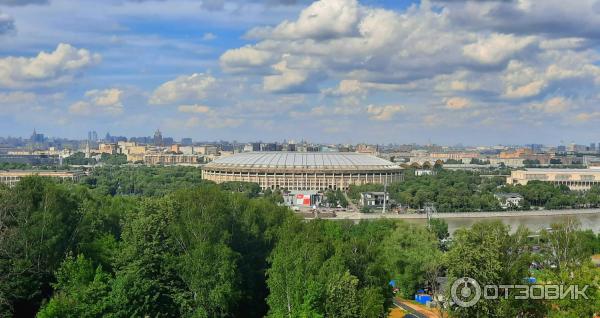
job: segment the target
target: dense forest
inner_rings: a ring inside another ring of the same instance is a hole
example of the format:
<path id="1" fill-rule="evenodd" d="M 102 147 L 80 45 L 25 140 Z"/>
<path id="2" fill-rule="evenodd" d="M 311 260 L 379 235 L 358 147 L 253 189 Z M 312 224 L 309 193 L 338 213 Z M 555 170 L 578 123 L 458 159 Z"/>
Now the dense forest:
<path id="1" fill-rule="evenodd" d="M 486 282 L 518 283 L 531 274 L 531 262 L 554 265 L 537 268 L 535 274 L 540 279 L 590 285 L 600 272 L 590 264 L 590 255 L 600 252 L 600 238 L 592 232 L 578 230 L 576 224 L 555 225 L 555 231 L 541 233 L 542 249 L 533 254 L 528 230 L 520 229 L 513 233 L 501 223 L 483 223 L 455 232 L 451 244 L 446 244 L 447 226 L 439 219 L 429 227 L 386 220 L 356 223 L 324 220 L 303 221 L 287 208 L 278 205 L 278 193 L 261 193 L 254 184 L 233 183 L 218 185 L 200 180 L 197 169 L 168 167 L 106 167 L 97 170 L 79 184 L 61 183 L 38 177 L 26 177 L 13 188 L 0 187 L 0 317 L 386 317 L 394 294 L 389 282 L 395 280 L 397 297 L 411 298 L 421 288 L 436 289 L 435 281 L 438 276 L 453 278 L 468 276 Z M 455 317 L 525 316 L 530 317 L 589 317 L 600 304 L 599 287 L 592 284 L 588 291 L 589 301 L 482 301 L 471 308 L 449 307 L 443 310 Z"/>
<path id="2" fill-rule="evenodd" d="M 433 203 L 438 212 L 459 212 L 498 211 L 502 209 L 498 201 L 494 196 L 495 193 L 520 193 L 525 200 L 519 209 L 528 210 L 534 207 L 549 209 L 582 208 L 600 207 L 600 187 L 594 187 L 588 192 L 572 191 L 566 186 L 557 186 L 545 182 L 533 181 L 525 185 L 506 185 L 506 178 L 498 176 L 482 177 L 479 173 L 467 171 L 454 171 L 439 169 L 435 175 L 416 176 L 409 169 L 405 174 L 405 181 L 388 185 L 387 189 L 390 194 L 390 198 L 402 206 L 414 209 L 420 209 L 427 203 Z M 348 194 L 350 198 L 357 200 L 361 192 L 370 191 L 383 191 L 383 185 L 373 184 L 359 186 L 351 186 Z"/>

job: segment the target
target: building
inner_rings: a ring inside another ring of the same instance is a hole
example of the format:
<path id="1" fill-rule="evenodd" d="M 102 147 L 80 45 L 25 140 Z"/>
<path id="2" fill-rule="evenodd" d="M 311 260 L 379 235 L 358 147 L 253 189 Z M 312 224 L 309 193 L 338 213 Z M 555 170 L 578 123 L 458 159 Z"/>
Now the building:
<path id="1" fill-rule="evenodd" d="M 434 175 L 436 174 L 435 170 L 425 169 L 416 169 L 415 172 L 415 176 L 419 176 Z"/>
<path id="2" fill-rule="evenodd" d="M 287 152 L 248 152 L 217 159 L 203 167 L 203 178 L 219 183 L 231 181 L 256 182 L 263 189 L 286 189 L 290 191 L 296 191 L 313 190 L 320 191 L 341 189 L 346 191 L 350 185 L 358 185 L 371 183 L 384 184 L 403 180 L 403 169 L 399 166 L 386 160 L 372 156 L 356 153 L 309 153 Z"/>
<path id="3" fill-rule="evenodd" d="M 92 142 L 97 142 L 98 140 L 98 135 L 96 131 L 89 131 L 88 133 L 88 137 L 87 141 Z"/>
<path id="4" fill-rule="evenodd" d="M 130 162 L 139 162 L 144 160 L 144 156 L 147 150 L 146 146 L 135 145 L 133 146 L 128 146 L 121 148 L 121 153 L 125 154 L 127 157 L 127 161 Z"/>
<path id="5" fill-rule="evenodd" d="M 522 206 L 522 201 L 524 200 L 523 196 L 517 193 L 497 193 L 493 195 L 499 202 L 501 207 L 504 209 L 514 208 L 518 208 Z"/>
<path id="6" fill-rule="evenodd" d="M 156 153 L 152 154 L 145 154 L 143 157 L 144 164 L 151 165 L 169 165 L 186 164 L 193 165 L 198 164 L 202 162 L 202 156 L 194 155 L 173 154 L 161 153 Z"/>
<path id="7" fill-rule="evenodd" d="M 389 193 L 383 192 L 362 192 L 364 193 L 360 193 L 360 202 L 361 206 L 365 207 L 374 208 L 378 208 L 383 207 L 384 201 L 388 203 L 389 203 Z"/>
<path id="8" fill-rule="evenodd" d="M 119 148 L 118 149 L 118 145 L 113 143 L 102 143 L 100 144 L 99 145 L 98 152 L 102 154 L 108 154 L 112 155 L 117 153 Z"/>
<path id="9" fill-rule="evenodd" d="M 162 134 L 159 129 L 157 129 L 154 134 L 153 140 L 154 144 L 154 146 L 162 146 L 163 144 L 163 139 Z"/>
<path id="10" fill-rule="evenodd" d="M 600 169 L 529 169 L 525 170 L 512 171 L 511 176 L 507 178 L 507 183 L 515 185 L 520 184 L 525 185 L 530 181 L 536 181 L 549 182 L 558 185 L 566 185 L 572 190 L 588 190 L 595 185 L 600 185 Z"/>
<path id="11" fill-rule="evenodd" d="M 43 143 L 45 139 L 45 138 L 44 134 L 37 133 L 35 129 L 34 130 L 30 138 L 30 142 L 36 144 Z"/>
<path id="12" fill-rule="evenodd" d="M 8 153 L 10 154 L 0 154 L 0 162 L 19 163 L 23 163 L 33 165 L 55 165 L 60 164 L 61 160 L 60 156 L 56 155 L 52 155 L 22 154 L 14 154 Z"/>
<path id="13" fill-rule="evenodd" d="M 77 182 L 85 174 L 80 171 L 54 171 L 32 170 L 12 170 L 4 171 L 0 170 L 0 184 L 8 185 L 10 187 L 15 186 L 23 177 L 32 176 L 48 177 L 58 179 L 61 181 L 66 181 Z"/>
<path id="14" fill-rule="evenodd" d="M 181 141 L 181 145 L 184 146 L 191 146 L 193 145 L 193 141 L 192 138 L 182 138 Z"/>
<path id="15" fill-rule="evenodd" d="M 359 153 L 374 155 L 376 155 L 379 153 L 378 148 L 377 146 L 361 144 L 359 144 L 356 148 L 356 152 Z"/>
<path id="16" fill-rule="evenodd" d="M 218 147 L 213 145 L 201 145 L 203 146 L 194 147 L 196 153 L 204 155 L 218 155 Z"/>

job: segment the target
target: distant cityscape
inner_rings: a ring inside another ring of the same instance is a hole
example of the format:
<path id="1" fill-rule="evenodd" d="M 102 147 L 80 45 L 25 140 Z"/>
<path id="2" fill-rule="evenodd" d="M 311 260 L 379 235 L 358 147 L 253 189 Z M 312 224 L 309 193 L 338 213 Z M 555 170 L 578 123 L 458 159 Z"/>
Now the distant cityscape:
<path id="1" fill-rule="evenodd" d="M 197 141 L 189 137 L 178 140 L 165 136 L 158 128 L 151 136 L 131 137 L 111 135 L 108 131 L 103 137 L 95 131 L 88 131 L 87 137 L 79 140 L 63 138 L 50 138 L 34 129 L 30 137 L 0 137 L 0 162 L 10 162 L 36 165 L 45 164 L 62 164 L 64 160 L 77 155 L 100 163 L 103 155 L 121 155 L 127 162 L 152 165 L 159 164 L 201 164 L 213 161 L 216 158 L 243 152 L 352 152 L 374 155 L 397 163 L 419 168 L 442 164 L 449 168 L 472 169 L 503 166 L 515 168 L 526 167 L 559 167 L 582 168 L 600 166 L 600 144 L 593 143 L 586 145 L 576 143 L 553 145 L 534 144 L 518 145 L 443 146 L 439 145 L 397 144 L 328 144 L 289 140 L 274 142 L 201 141 Z"/>

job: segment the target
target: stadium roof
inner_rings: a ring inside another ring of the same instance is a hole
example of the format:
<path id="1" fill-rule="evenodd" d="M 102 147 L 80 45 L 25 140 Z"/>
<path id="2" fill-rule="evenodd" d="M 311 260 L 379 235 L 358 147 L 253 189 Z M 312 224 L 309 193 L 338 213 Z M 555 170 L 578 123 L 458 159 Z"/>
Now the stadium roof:
<path id="1" fill-rule="evenodd" d="M 208 164 L 206 168 L 215 167 L 226 167 L 281 169 L 348 170 L 391 169 L 400 169 L 399 166 L 391 162 L 374 156 L 359 153 L 317 152 L 313 153 L 295 152 L 250 152 L 236 154 L 227 157 L 219 158 Z"/>

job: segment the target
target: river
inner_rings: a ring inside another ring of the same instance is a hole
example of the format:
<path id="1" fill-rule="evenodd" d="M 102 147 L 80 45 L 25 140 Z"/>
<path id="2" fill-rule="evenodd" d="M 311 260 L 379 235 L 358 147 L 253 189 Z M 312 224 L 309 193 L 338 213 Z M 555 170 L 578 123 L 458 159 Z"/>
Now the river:
<path id="1" fill-rule="evenodd" d="M 596 233 L 600 233 L 600 213 L 596 214 L 561 215 L 530 216 L 492 217 L 479 218 L 477 217 L 461 218 L 444 218 L 448 224 L 449 233 L 453 233 L 456 229 L 464 227 L 470 227 L 475 223 L 481 221 L 500 220 L 505 224 L 510 226 L 512 233 L 520 226 L 524 226 L 534 231 L 550 227 L 551 224 L 565 221 L 570 218 L 577 219 L 581 224 L 581 228 L 586 230 L 590 229 Z M 408 222 L 415 223 L 426 224 L 426 219 L 404 219 Z"/>
<path id="2" fill-rule="evenodd" d="M 519 226 L 524 226 L 533 231 L 550 227 L 554 223 L 563 222 L 569 218 L 578 220 L 584 230 L 590 229 L 596 233 L 600 233 L 600 209 L 589 209 L 587 210 L 553 210 L 531 211 L 499 212 L 448 213 L 435 213 L 432 217 L 445 219 L 448 224 L 449 232 L 452 233 L 459 228 L 472 226 L 475 222 L 484 221 L 498 220 L 510 226 L 512 232 L 516 231 Z M 370 219 L 401 219 L 411 223 L 422 224 L 426 224 L 428 218 L 423 214 L 388 214 L 372 213 L 368 214 L 356 213 L 339 213 L 335 219 L 339 220 L 344 219 L 352 220 L 356 221 Z"/>

